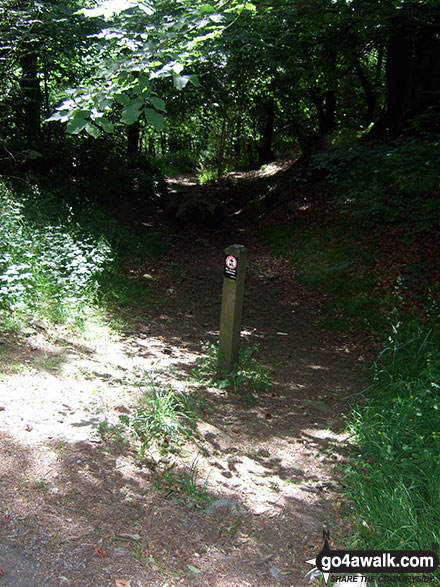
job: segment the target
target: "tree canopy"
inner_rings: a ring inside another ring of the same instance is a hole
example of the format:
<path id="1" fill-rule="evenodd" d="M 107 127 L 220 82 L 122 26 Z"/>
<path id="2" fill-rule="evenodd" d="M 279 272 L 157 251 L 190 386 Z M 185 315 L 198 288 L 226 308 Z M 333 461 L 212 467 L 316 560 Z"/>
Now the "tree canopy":
<path id="1" fill-rule="evenodd" d="M 0 10 L 0 121 L 4 153 L 27 153 L 27 157 L 42 155 L 66 141 L 63 127 L 69 134 L 105 140 L 120 147 L 124 141 L 129 152 L 146 152 L 163 156 L 191 154 L 192 164 L 214 164 L 220 174 L 228 167 L 265 163 L 295 148 L 305 153 L 319 151 L 336 136 L 398 136 L 415 126 L 431 129 L 438 126 L 438 100 L 440 88 L 439 0 L 374 0 L 366 3 L 359 0 L 273 0 L 197 2 L 158 0 L 62 0 L 54 1 L 6 0 Z"/>

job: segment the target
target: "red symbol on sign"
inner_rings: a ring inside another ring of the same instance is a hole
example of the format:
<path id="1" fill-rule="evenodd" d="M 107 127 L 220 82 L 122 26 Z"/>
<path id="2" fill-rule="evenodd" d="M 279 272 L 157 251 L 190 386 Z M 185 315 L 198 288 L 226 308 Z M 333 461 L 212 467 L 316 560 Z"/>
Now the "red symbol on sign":
<path id="1" fill-rule="evenodd" d="M 227 257 L 225 261 L 226 266 L 230 269 L 233 270 L 237 268 L 237 260 L 233 255 L 232 257 L 231 255 Z"/>

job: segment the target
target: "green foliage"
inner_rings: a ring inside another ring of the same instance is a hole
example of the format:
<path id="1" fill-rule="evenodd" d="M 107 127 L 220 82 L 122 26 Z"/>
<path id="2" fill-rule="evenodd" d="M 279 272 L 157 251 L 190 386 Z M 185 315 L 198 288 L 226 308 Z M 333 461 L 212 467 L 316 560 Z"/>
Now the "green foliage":
<path id="1" fill-rule="evenodd" d="M 158 80 L 171 79 L 176 90 L 181 90 L 189 84 L 196 88 L 201 85 L 196 74 L 184 73 L 185 65 L 190 64 L 201 43 L 207 38 L 214 38 L 232 17 L 226 13 L 222 15 L 223 3 L 217 3 L 218 10 L 212 7 L 212 13 L 206 14 L 206 4 L 182 1 L 177 8 L 164 1 L 151 4 L 135 2 L 109 8 L 104 5 L 98 8 L 84 9 L 80 12 L 99 25 L 101 29 L 94 37 L 93 57 L 94 73 L 81 86 L 67 92 L 65 98 L 48 121 L 67 122 L 67 131 L 74 134 L 84 131 L 94 137 L 101 136 L 101 129 L 110 133 L 114 130 L 108 123 L 102 124 L 102 118 L 114 117 L 124 124 L 131 125 L 139 121 L 161 132 L 164 126 L 165 100 L 156 95 L 154 87 Z"/>
<path id="2" fill-rule="evenodd" d="M 112 262 L 111 249 L 103 238 L 83 237 L 76 228 L 70 217 L 59 223 L 30 222 L 25 215 L 25 207 L 33 209 L 34 194 L 26 199 L 19 199 L 1 183 L 0 202 L 0 308 L 3 313 L 17 313 L 32 316 L 45 316 L 57 321 L 81 320 L 85 318 L 88 307 L 94 304 L 98 288 L 98 278 Z"/>
<path id="3" fill-rule="evenodd" d="M 25 322 L 40 316 L 56 322 L 70 322 L 81 325 L 99 309 L 105 309 L 109 305 L 130 305 L 149 302 L 149 293 L 142 278 L 127 278 L 126 265 L 135 257 L 140 263 L 147 256 L 160 254 L 168 245 L 168 239 L 153 231 L 145 231 L 140 235 L 121 225 L 81 193 L 83 201 L 79 202 L 72 198 L 72 206 L 66 204 L 57 190 L 43 194 L 37 186 L 28 184 L 23 188 L 9 187 L 0 183 L 0 310 L 4 318 L 21 317 Z M 67 197 L 69 185 L 64 182 L 60 192 Z"/>
<path id="4" fill-rule="evenodd" d="M 203 185 L 210 182 L 214 181 L 218 178 L 218 174 L 216 169 L 202 167 L 202 168 L 198 170 L 197 175 L 197 180 L 200 185 Z"/>
<path id="5" fill-rule="evenodd" d="M 271 385 L 272 381 L 267 369 L 259 363 L 255 356 L 259 347 L 249 347 L 240 352 L 238 365 L 235 365 L 230 374 L 218 369 L 219 356 L 218 345 L 210 342 L 206 342 L 202 344 L 202 356 L 197 359 L 192 374 L 195 380 L 204 385 L 213 385 L 221 389 L 232 388 L 234 392 L 245 391 L 245 399 L 250 405 L 255 405 L 256 401 L 255 393 L 268 391 Z"/>
<path id="6" fill-rule="evenodd" d="M 197 154 L 189 150 L 184 150 L 184 149 L 177 152 L 169 153 L 162 157 L 158 158 L 157 162 L 163 174 L 172 176 L 181 173 L 190 172 L 194 170 L 197 164 Z"/>
<path id="7" fill-rule="evenodd" d="M 440 136 L 427 134 L 399 138 L 385 143 L 358 143 L 349 148 L 335 150 L 315 157 L 311 170 L 312 174 L 317 169 L 326 171 L 326 180 L 332 187 L 334 202 L 345 211 L 349 211 L 357 218 L 366 225 L 381 223 L 392 223 L 405 227 L 410 234 L 433 229 L 440 223 L 440 201 L 438 197 L 439 185 L 438 169 L 440 165 Z"/>
<path id="8" fill-rule="evenodd" d="M 440 384 L 439 340 L 434 335 L 434 331 L 416 322 L 405 324 L 399 324 L 394 327 L 385 347 L 374 364 L 370 385 L 363 391 L 364 403 L 352 413 L 349 419 L 349 426 L 357 444 L 356 453 L 349 468 L 345 472 L 347 494 L 354 505 L 360 547 L 370 549 L 430 549 L 433 543 L 440 544 L 440 488 L 438 482 L 440 471 Z"/>
<path id="9" fill-rule="evenodd" d="M 147 373 L 145 383 L 148 387 L 140 405 L 132 415 L 121 417 L 121 421 L 132 433 L 140 444 L 140 459 L 144 457 L 146 451 L 152 441 L 160 443 L 162 450 L 175 450 L 183 438 L 191 437 L 196 419 L 196 402 L 194 397 L 189 394 L 159 387 Z"/>

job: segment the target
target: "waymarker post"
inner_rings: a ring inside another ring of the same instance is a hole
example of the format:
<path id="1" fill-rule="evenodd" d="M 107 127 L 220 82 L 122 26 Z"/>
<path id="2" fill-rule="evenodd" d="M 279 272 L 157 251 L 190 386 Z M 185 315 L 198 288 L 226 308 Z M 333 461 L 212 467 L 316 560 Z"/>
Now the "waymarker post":
<path id="1" fill-rule="evenodd" d="M 244 296 L 245 279 L 247 256 L 248 249 L 242 245 L 234 244 L 227 247 L 224 251 L 225 255 L 224 262 L 224 272 L 220 326 L 219 355 L 219 368 L 228 372 L 232 370 L 234 364 L 238 363 L 240 340 L 240 335 Z"/>

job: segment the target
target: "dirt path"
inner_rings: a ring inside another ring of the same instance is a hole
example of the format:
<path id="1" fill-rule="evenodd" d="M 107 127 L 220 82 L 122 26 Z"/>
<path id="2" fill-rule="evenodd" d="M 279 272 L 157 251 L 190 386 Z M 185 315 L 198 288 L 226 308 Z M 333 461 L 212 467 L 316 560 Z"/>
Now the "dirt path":
<path id="1" fill-rule="evenodd" d="M 292 282 L 292 269 L 260 248 L 251 232 L 232 231 L 186 232 L 176 237 L 167 255 L 143 270 L 153 277 L 145 282 L 161 305 L 153 305 L 148 315 L 131 316 L 129 331 L 110 337 L 104 326 L 78 341 L 38 324 L 24 337 L 0 341 L 0 360 L 0 586 L 111 586 L 128 587 L 179 585 L 204 586 L 308 586 L 306 562 L 321 549 L 323 525 L 329 528 L 335 541 L 348 531 L 340 515 L 341 502 L 333 466 L 344 460 L 345 446 L 340 414 L 347 409 L 347 397 L 357 391 L 364 367 L 359 354 L 344 338 L 319 327 L 319 298 Z M 200 351 L 200 341 L 214 341 L 218 333 L 224 247 L 237 241 L 250 247 L 243 329 L 243 346 L 259 344 L 259 360 L 271 369 L 274 384 L 268 392 L 260 394 L 256 406 L 250 406 L 240 395 L 209 387 L 202 390 L 205 402 L 198 426 L 198 436 L 173 462 L 138 466 L 131 447 L 114 439 L 105 443 L 98 434 L 97 423 L 114 421 L 133 406 L 140 391 L 139 376 L 154 369 L 158 378 L 179 389 L 193 385 L 187 377 Z M 207 479 L 207 491 L 215 507 L 197 507 L 183 494 L 168 489 L 162 473 L 172 464 L 173 471 L 188 470 L 197 457 L 199 482 Z"/>

